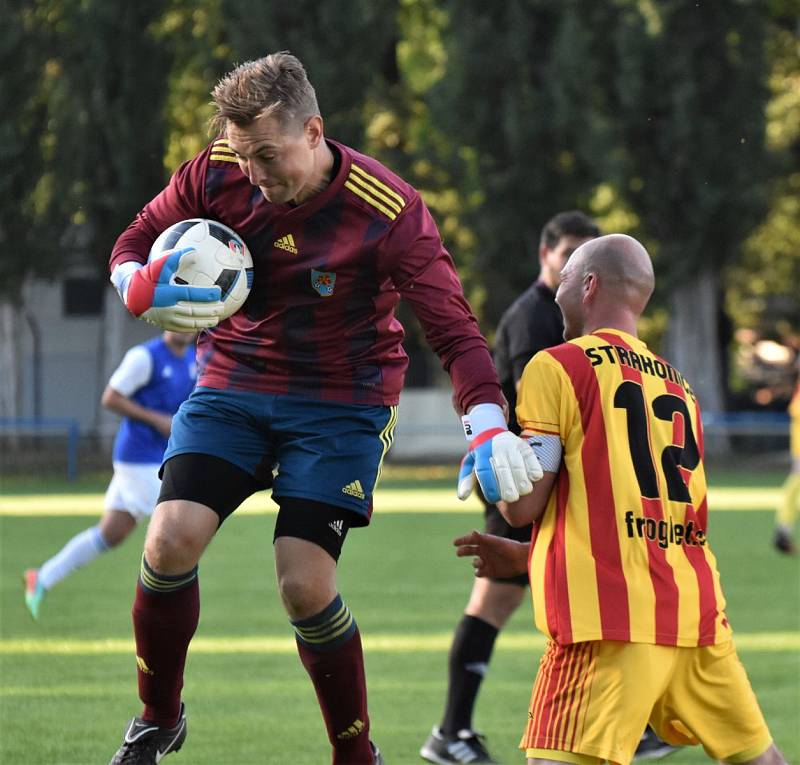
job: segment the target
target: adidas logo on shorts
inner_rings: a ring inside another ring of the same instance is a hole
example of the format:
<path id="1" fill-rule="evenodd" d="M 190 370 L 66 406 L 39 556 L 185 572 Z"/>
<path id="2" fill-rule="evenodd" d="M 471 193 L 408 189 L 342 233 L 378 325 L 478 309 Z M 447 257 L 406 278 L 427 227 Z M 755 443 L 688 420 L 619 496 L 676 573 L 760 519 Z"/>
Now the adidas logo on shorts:
<path id="1" fill-rule="evenodd" d="M 342 536 L 343 528 L 343 520 L 337 520 L 329 522 L 328 526 L 340 537 Z"/>
<path id="2" fill-rule="evenodd" d="M 365 494 L 362 486 L 359 480 L 355 480 L 342 488 L 342 492 L 351 496 L 361 499 L 365 499 Z"/>

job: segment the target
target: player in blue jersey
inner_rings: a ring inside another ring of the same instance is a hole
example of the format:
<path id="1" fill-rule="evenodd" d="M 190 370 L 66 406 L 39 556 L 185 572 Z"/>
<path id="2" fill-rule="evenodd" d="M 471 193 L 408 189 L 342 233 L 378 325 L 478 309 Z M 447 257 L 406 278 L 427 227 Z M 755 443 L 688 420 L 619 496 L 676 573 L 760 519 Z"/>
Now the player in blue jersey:
<path id="1" fill-rule="evenodd" d="M 125 540 L 141 520 L 150 517 L 156 504 L 160 488 L 158 472 L 171 429 L 172 416 L 194 388 L 196 377 L 194 346 L 195 334 L 166 331 L 161 336 L 130 349 L 110 379 L 101 400 L 103 406 L 123 417 L 114 443 L 113 462 L 114 473 L 105 495 L 103 515 L 99 523 L 77 534 L 54 556 L 37 569 L 25 571 L 25 602 L 33 618 L 37 620 L 44 595 L 67 576 Z"/>

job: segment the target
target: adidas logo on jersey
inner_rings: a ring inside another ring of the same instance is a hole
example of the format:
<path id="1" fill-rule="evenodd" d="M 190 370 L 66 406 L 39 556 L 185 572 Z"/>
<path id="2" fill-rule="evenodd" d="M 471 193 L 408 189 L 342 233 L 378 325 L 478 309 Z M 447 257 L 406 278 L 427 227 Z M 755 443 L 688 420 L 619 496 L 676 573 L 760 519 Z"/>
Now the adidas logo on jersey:
<path id="1" fill-rule="evenodd" d="M 351 496 L 356 497 L 360 499 L 365 499 L 365 494 L 362 486 L 359 480 L 355 480 L 342 488 L 342 492 Z"/>
<path id="2" fill-rule="evenodd" d="M 274 246 L 294 254 L 298 254 L 298 250 L 292 235 L 288 234 L 281 237 L 274 242 Z"/>
<path id="3" fill-rule="evenodd" d="M 343 528 L 343 520 L 337 520 L 329 522 L 328 526 L 340 537 L 342 536 Z"/>

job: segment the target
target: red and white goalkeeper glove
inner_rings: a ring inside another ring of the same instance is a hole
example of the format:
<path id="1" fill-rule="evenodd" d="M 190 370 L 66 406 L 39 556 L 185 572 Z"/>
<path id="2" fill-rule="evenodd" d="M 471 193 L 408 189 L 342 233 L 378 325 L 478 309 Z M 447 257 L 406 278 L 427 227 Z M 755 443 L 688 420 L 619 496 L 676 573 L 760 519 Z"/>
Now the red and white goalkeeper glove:
<path id="1" fill-rule="evenodd" d="M 123 262 L 113 269 L 111 280 L 129 311 L 135 316 L 165 329 L 184 332 L 213 327 L 218 323 L 223 307 L 220 287 L 200 287 L 176 283 L 174 278 L 180 264 L 194 257 L 196 252 L 192 247 L 174 250 L 145 265 L 132 261 Z"/>
<path id="2" fill-rule="evenodd" d="M 486 403 L 477 405 L 462 419 L 466 436 L 470 444 L 469 450 L 462 461 L 458 477 L 457 496 L 464 501 L 473 491 L 476 476 L 486 501 L 493 503 L 500 501 L 513 502 L 532 491 L 534 482 L 542 478 L 543 471 L 529 443 L 508 430 L 505 416 L 500 406 Z"/>

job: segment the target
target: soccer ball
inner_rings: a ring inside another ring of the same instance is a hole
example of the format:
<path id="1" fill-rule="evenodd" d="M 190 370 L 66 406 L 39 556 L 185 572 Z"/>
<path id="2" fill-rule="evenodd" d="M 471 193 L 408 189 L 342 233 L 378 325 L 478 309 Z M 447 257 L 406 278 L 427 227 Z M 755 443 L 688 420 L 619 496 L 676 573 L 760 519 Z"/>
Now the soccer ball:
<path id="1" fill-rule="evenodd" d="M 205 287 L 216 285 L 220 287 L 224 308 L 219 320 L 227 318 L 240 309 L 248 296 L 252 285 L 253 273 L 253 263 L 251 255 L 242 238 L 231 229 L 219 222 L 196 218 L 175 223 L 160 234 L 151 247 L 149 262 L 161 257 L 168 251 L 178 248 L 193 247 L 196 251 L 196 257 L 182 260 L 173 279 L 174 283 Z"/>

